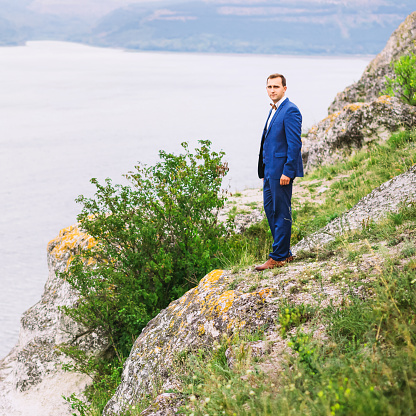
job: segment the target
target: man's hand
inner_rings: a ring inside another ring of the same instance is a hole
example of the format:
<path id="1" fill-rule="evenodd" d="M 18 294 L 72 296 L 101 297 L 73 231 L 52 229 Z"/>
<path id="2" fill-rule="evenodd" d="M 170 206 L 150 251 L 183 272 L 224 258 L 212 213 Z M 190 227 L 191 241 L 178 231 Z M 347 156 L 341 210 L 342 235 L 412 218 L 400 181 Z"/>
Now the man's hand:
<path id="1" fill-rule="evenodd" d="M 280 179 L 280 183 L 281 187 L 283 185 L 288 185 L 290 182 L 290 178 L 282 174 L 282 175 Z"/>

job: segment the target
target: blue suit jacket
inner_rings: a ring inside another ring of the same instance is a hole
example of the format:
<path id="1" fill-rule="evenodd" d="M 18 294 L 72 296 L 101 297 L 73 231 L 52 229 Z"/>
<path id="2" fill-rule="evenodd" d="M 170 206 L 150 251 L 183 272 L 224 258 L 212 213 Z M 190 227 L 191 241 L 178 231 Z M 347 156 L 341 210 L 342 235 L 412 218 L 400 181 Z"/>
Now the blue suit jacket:
<path id="1" fill-rule="evenodd" d="M 303 166 L 301 152 L 301 131 L 302 117 L 298 107 L 286 98 L 280 105 L 276 111 L 267 130 L 267 120 L 263 132 L 259 156 L 258 171 L 259 178 L 265 178 L 280 179 L 282 174 L 290 178 L 303 177 Z"/>

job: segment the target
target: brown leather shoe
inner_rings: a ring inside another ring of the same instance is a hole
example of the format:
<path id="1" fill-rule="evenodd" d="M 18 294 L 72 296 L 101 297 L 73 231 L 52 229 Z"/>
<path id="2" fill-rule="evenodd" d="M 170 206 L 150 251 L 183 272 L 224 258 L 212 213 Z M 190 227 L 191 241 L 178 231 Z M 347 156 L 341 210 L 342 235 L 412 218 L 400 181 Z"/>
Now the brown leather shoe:
<path id="1" fill-rule="evenodd" d="M 295 256 L 289 256 L 286 260 L 285 259 L 286 263 L 288 263 L 294 260 L 295 258 Z"/>
<path id="2" fill-rule="evenodd" d="M 260 271 L 266 270 L 267 269 L 271 269 L 284 266 L 286 263 L 286 261 L 276 261 L 270 257 L 264 264 L 255 267 L 255 270 Z"/>

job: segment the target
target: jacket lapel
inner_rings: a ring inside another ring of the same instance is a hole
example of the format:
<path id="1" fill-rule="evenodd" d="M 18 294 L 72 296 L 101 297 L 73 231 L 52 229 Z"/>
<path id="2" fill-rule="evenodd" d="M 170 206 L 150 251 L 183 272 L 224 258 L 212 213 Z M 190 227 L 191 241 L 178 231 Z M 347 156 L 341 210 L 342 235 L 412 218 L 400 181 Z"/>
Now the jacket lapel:
<path id="1" fill-rule="evenodd" d="M 265 136 L 267 136 L 268 132 L 269 132 L 272 125 L 276 119 L 278 115 L 281 110 L 286 104 L 289 100 L 287 97 L 279 106 L 274 115 L 271 121 L 270 122 L 269 127 L 266 132 Z M 266 122 L 266 128 L 267 126 L 267 120 Z"/>

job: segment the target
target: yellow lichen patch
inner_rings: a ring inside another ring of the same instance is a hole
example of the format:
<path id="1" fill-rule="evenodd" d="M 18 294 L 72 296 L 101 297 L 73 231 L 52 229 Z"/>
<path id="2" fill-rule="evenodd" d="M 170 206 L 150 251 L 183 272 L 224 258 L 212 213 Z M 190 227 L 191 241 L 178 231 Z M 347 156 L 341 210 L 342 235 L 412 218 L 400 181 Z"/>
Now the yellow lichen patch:
<path id="1" fill-rule="evenodd" d="M 90 266 L 97 263 L 95 259 L 91 258 L 89 258 L 87 264 L 87 266 Z"/>
<path id="2" fill-rule="evenodd" d="M 335 119 L 340 115 L 340 111 L 333 113 L 329 115 L 324 119 L 321 121 L 324 122 L 329 121 L 330 123 L 334 122 Z"/>
<path id="3" fill-rule="evenodd" d="M 231 307 L 236 297 L 236 295 L 234 291 L 230 290 L 225 292 L 219 296 L 215 303 L 215 309 L 218 314 L 223 314 L 227 312 Z"/>
<path id="4" fill-rule="evenodd" d="M 234 331 L 239 330 L 245 326 L 246 322 L 247 321 L 240 321 L 239 319 L 235 318 L 233 319 L 231 319 L 227 325 L 227 331 L 231 331 L 236 332 Z"/>
<path id="5" fill-rule="evenodd" d="M 47 249 L 49 253 L 55 256 L 58 260 L 63 258 L 66 254 L 71 253 L 67 262 L 67 267 L 72 259 L 72 255 L 77 247 L 91 248 L 96 244 L 96 240 L 92 237 L 85 233 L 80 230 L 77 225 L 73 225 L 66 228 L 62 229 L 57 237 L 49 242 L 47 246 Z"/>
<path id="6" fill-rule="evenodd" d="M 209 285 L 218 281 L 222 275 L 224 271 L 222 270 L 217 269 L 212 271 L 208 274 L 200 281 L 199 285 L 204 286 L 208 284 Z"/>
<path id="7" fill-rule="evenodd" d="M 387 95 L 382 95 L 384 96 L 380 96 L 377 100 L 377 102 L 384 104 L 391 104 L 391 96 Z"/>
<path id="8" fill-rule="evenodd" d="M 334 124 L 335 121 L 338 117 L 340 113 L 340 111 L 333 113 L 326 117 L 323 121 L 325 123 L 327 120 L 329 123 L 329 124 L 327 128 L 325 129 L 325 133 L 327 133 Z"/>
<path id="9" fill-rule="evenodd" d="M 365 103 L 354 103 L 352 104 L 348 104 L 345 106 L 344 106 L 343 110 L 348 110 L 352 112 L 354 112 L 361 108 L 364 104 Z"/>
<path id="10" fill-rule="evenodd" d="M 253 292 L 256 293 L 257 293 L 260 297 L 264 299 L 272 295 L 273 289 L 271 288 L 265 288 L 257 292 Z"/>
<path id="11" fill-rule="evenodd" d="M 236 328 L 237 327 L 238 327 L 239 322 L 238 320 L 234 318 L 235 319 L 230 319 L 227 325 L 227 330 L 229 331 Z"/>
<path id="12" fill-rule="evenodd" d="M 205 334 L 205 329 L 204 325 L 199 325 L 198 328 L 198 335 L 201 336 Z"/>

